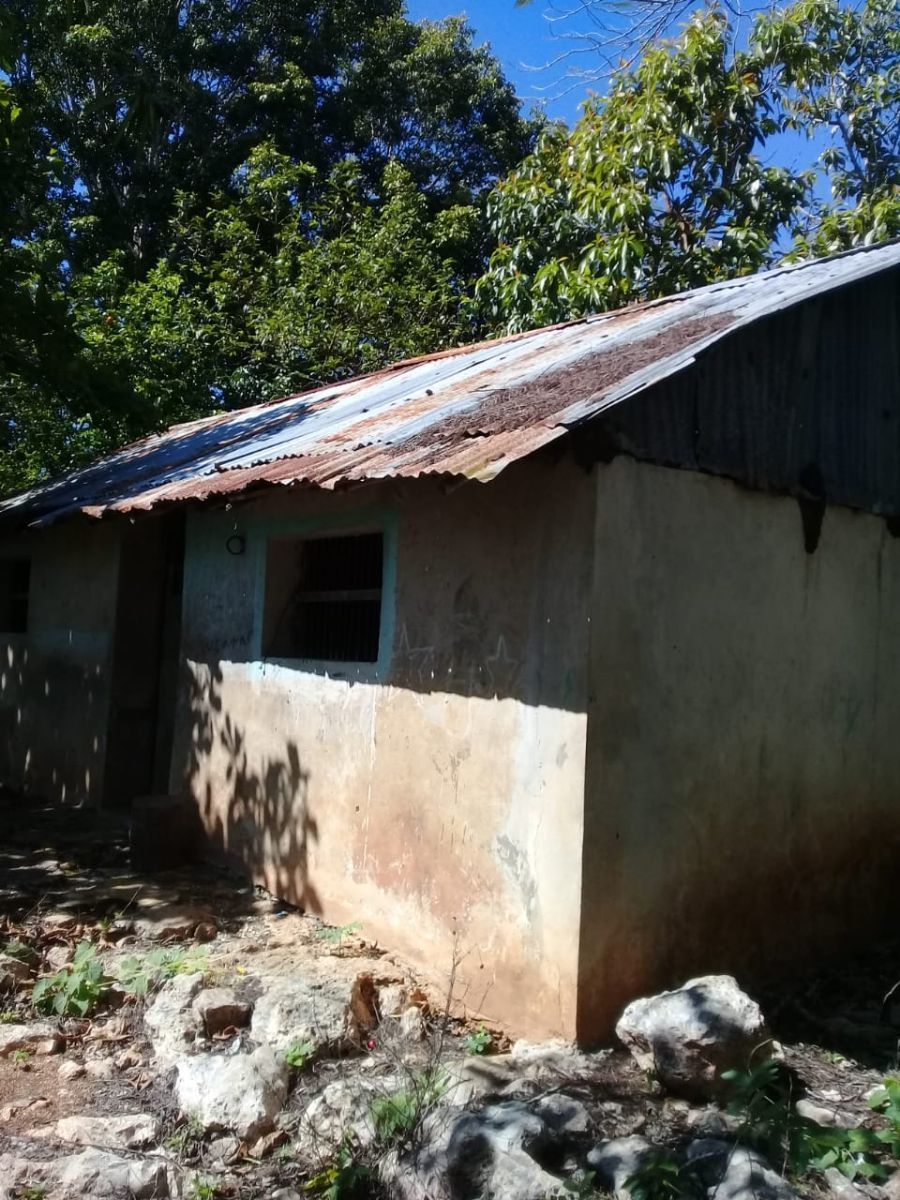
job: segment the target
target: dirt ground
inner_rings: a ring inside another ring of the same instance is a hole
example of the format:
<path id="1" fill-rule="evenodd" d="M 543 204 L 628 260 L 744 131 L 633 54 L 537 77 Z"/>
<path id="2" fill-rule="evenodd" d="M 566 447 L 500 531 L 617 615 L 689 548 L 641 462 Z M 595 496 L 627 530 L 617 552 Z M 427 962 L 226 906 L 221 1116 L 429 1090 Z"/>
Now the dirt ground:
<path id="1" fill-rule="evenodd" d="M 353 931 L 338 935 L 267 894 L 207 866 L 146 877 L 129 868 L 126 824 L 106 815 L 58 809 L 6 793 L 0 796 L 0 949 L 24 936 L 39 957 L 38 976 L 66 961 L 80 941 L 91 940 L 111 963 L 159 945 L 199 946 L 205 973 L 240 994 L 256 976 L 291 978 L 314 962 L 352 979 L 355 962 L 412 985 L 410 970 L 384 947 L 373 945 Z M 56 1122 L 66 1116 L 144 1111 L 160 1118 L 160 1142 L 180 1164 L 206 1166 L 208 1145 L 187 1130 L 173 1099 L 170 1077 L 152 1070 L 152 1052 L 143 1031 L 144 999 L 113 994 L 112 1001 L 85 1019 L 52 1016 L 52 1050 L 0 1056 L 0 1153 L 48 1157 L 59 1147 L 50 1135 Z M 832 967 L 792 980 L 781 980 L 757 994 L 800 1092 L 814 1103 L 838 1111 L 843 1125 L 873 1121 L 866 1097 L 897 1065 L 900 1039 L 900 942 L 870 947 Z M 638 1133 L 657 1144 L 676 1145 L 691 1134 L 696 1113 L 687 1103 L 666 1097 L 621 1048 L 593 1057 L 590 1073 L 569 1081 L 565 1091 L 585 1105 L 606 1139 Z M 297 1074 L 280 1123 L 290 1133 L 291 1123 L 330 1082 L 348 1076 L 365 1082 L 390 1069 L 394 1048 L 381 1045 L 377 1033 L 348 1060 L 329 1056 Z M 304 1187 L 304 1168 L 283 1151 L 262 1163 L 242 1145 L 217 1195 L 268 1197 L 277 1186 Z M 442 1014 L 445 1055 L 476 1077 L 479 1069 L 489 1075 L 494 1054 L 510 1045 L 502 1029 L 491 1030 L 491 1054 L 474 1060 L 466 1039 L 473 1029 Z M 35 1021 L 28 985 L 0 994 L 0 1027 Z M 422 996 L 423 1011 L 441 1014 L 441 997 Z M 805 1191 L 823 1190 L 813 1178 Z M 66 1062 L 72 1078 L 60 1076 Z"/>

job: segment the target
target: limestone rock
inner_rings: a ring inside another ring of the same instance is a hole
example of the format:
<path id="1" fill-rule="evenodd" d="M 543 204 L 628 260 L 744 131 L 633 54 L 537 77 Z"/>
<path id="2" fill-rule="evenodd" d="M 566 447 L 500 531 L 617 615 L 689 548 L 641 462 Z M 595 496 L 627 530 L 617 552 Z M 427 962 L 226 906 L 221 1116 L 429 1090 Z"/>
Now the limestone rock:
<path id="1" fill-rule="evenodd" d="M 162 1200 L 170 1195 L 165 1163 L 159 1159 L 131 1159 L 97 1149 L 87 1149 L 79 1153 L 58 1157 L 51 1161 L 41 1161 L 9 1155 L 0 1155 L 0 1178 L 14 1187 L 28 1186 L 46 1188 L 55 1200 L 82 1200 L 86 1197 L 131 1197 L 138 1200 Z"/>
<path id="2" fill-rule="evenodd" d="M 209 941 L 216 933 L 216 924 L 214 915 L 211 910 L 203 906 L 173 903 L 160 905 L 146 909 L 133 921 L 134 932 L 140 937 L 159 941 L 186 940 L 194 937 L 199 928 L 202 936 L 200 940 Z"/>
<path id="3" fill-rule="evenodd" d="M 617 1198 L 624 1198 L 630 1195 L 626 1186 L 627 1182 L 650 1160 L 657 1151 L 645 1138 L 635 1135 L 603 1142 L 589 1152 L 587 1159 L 589 1168 L 596 1173 L 597 1182 L 603 1187 L 613 1192 Z"/>
<path id="4" fill-rule="evenodd" d="M 402 1160 L 386 1160 L 384 1169 L 391 1194 L 406 1200 L 450 1200 L 462 1196 L 490 1196 L 500 1200 L 530 1200 L 559 1194 L 563 1182 L 542 1164 L 549 1159 L 558 1160 L 563 1143 L 543 1118 L 520 1102 L 515 1101 L 488 1107 L 478 1112 L 465 1111 L 454 1115 L 441 1110 L 429 1124 L 430 1137 L 418 1152 Z"/>
<path id="5" fill-rule="evenodd" d="M 135 1149 L 154 1144 L 158 1137 L 158 1122 L 151 1114 L 123 1114 L 116 1116 L 69 1116 L 58 1121 L 55 1128 L 56 1136 L 64 1141 L 78 1145 L 101 1147 L 109 1149 Z"/>
<path id="6" fill-rule="evenodd" d="M 686 1162 L 695 1170 L 716 1200 L 797 1200 L 796 1194 L 786 1181 L 756 1152 L 746 1147 L 714 1139 L 702 1139 L 692 1143 L 687 1149 Z"/>
<path id="7" fill-rule="evenodd" d="M 46 966 L 49 971 L 54 973 L 61 970 L 70 963 L 74 954 L 73 948 L 66 944 L 59 944 L 48 947 L 44 955 L 44 959 Z"/>
<path id="8" fill-rule="evenodd" d="M 257 1043 L 268 1045 L 281 1054 L 296 1043 L 311 1042 L 314 1049 L 340 1046 L 346 1038 L 346 1023 L 351 989 L 345 979 L 299 975 L 267 980 L 265 991 L 255 1003 L 251 1024 L 251 1035 Z"/>
<path id="9" fill-rule="evenodd" d="M 170 1068 L 184 1055 L 188 1045 L 197 1035 L 197 1018 L 191 1003 L 202 987 L 202 974 L 177 975 L 164 984 L 145 1013 L 144 1021 L 159 1068 L 164 1071 Z"/>
<path id="10" fill-rule="evenodd" d="M 87 1060 L 84 1064 L 85 1071 L 91 1078 L 98 1079 L 107 1079 L 112 1078 L 115 1073 L 115 1066 L 113 1061 L 108 1058 L 96 1058 Z"/>
<path id="11" fill-rule="evenodd" d="M 73 1060 L 66 1060 L 58 1067 L 58 1075 L 61 1081 L 69 1081 L 77 1079 L 85 1075 L 85 1069 L 84 1065 Z"/>
<path id="12" fill-rule="evenodd" d="M 345 1137 L 350 1137 L 362 1147 L 370 1145 L 374 1139 L 374 1128 L 371 1115 L 371 1105 L 376 1096 L 388 1094 L 393 1090 L 390 1081 L 380 1080 L 378 1085 L 364 1079 L 351 1080 L 339 1079 L 329 1085 L 309 1103 L 300 1120 L 296 1134 L 297 1145 L 301 1152 L 314 1161 L 325 1160 L 337 1151 Z"/>
<path id="13" fill-rule="evenodd" d="M 20 985 L 26 983 L 30 980 L 32 973 L 31 969 L 27 963 L 10 955 L 0 953 L 0 992 L 14 991 Z"/>
<path id="14" fill-rule="evenodd" d="M 182 1113 L 198 1120 L 207 1131 L 231 1132 L 246 1140 L 256 1138 L 270 1129 L 287 1096 L 288 1068 L 269 1046 L 261 1046 L 251 1054 L 241 1054 L 232 1056 L 204 1054 L 182 1059 L 177 1065 L 175 1092 Z"/>
<path id="15" fill-rule="evenodd" d="M 204 989 L 197 994 L 192 1003 L 192 1008 L 198 1022 L 207 1036 L 211 1037 L 229 1027 L 243 1028 L 249 1024 L 252 1008 L 251 1004 L 238 1000 L 231 989 L 217 987 Z"/>
<path id="16" fill-rule="evenodd" d="M 14 1054 L 17 1050 L 26 1050 L 32 1053 L 51 1053 L 61 1045 L 61 1039 L 57 1029 L 51 1022 L 39 1021 L 28 1024 L 13 1024 L 0 1026 L 0 1058 Z"/>
<path id="17" fill-rule="evenodd" d="M 236 1158 L 241 1146 L 241 1141 L 237 1137 L 226 1135 L 214 1139 L 207 1145 L 207 1153 L 210 1163 L 217 1167 L 225 1167 Z"/>
<path id="18" fill-rule="evenodd" d="M 655 1074 L 663 1085 L 675 1093 L 698 1098 L 710 1098 L 723 1091 L 722 1072 L 731 1068 L 745 1070 L 773 1052 L 774 1046 L 758 1005 L 740 989 L 733 977 L 721 975 L 693 979 L 678 989 L 634 1001 L 624 1011 L 616 1027 L 617 1035 L 630 1051 L 641 1069 Z"/>

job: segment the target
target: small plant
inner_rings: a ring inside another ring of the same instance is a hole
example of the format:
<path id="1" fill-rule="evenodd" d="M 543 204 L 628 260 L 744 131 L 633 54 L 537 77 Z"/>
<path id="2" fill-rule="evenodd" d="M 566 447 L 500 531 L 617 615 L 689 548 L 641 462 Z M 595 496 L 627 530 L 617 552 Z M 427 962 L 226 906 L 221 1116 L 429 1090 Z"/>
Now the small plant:
<path id="1" fill-rule="evenodd" d="M 475 1031 L 469 1034 L 465 1040 L 465 1048 L 469 1054 L 481 1056 L 487 1054 L 493 1043 L 493 1038 L 490 1032 L 483 1025 Z"/>
<path id="2" fill-rule="evenodd" d="M 18 939 L 12 939 L 3 949 L 3 953 L 10 957 L 22 962 L 28 963 L 34 960 L 36 956 L 35 952 L 32 947 Z"/>
<path id="3" fill-rule="evenodd" d="M 188 1200 L 213 1200 L 220 1195 L 220 1186 L 214 1178 L 207 1176 L 196 1176 L 191 1183 L 187 1195 Z"/>
<path id="4" fill-rule="evenodd" d="M 15 1050 L 12 1057 L 15 1069 L 25 1069 L 27 1066 L 32 1056 L 32 1052 L 24 1048 L 20 1048 Z"/>
<path id="5" fill-rule="evenodd" d="M 205 969 L 207 949 L 201 946 L 186 950 L 162 947 L 155 948 L 143 956 L 132 956 L 123 960 L 118 967 L 118 982 L 125 991 L 140 998 L 167 980 L 178 975 L 196 973 Z"/>
<path id="6" fill-rule="evenodd" d="M 20 1022 L 19 1014 L 14 1010 L 4 1010 L 0 1012 L 0 1024 L 14 1024 Z"/>
<path id="7" fill-rule="evenodd" d="M 362 1200 L 370 1195 L 373 1176 L 371 1169 L 355 1160 L 351 1148 L 345 1143 L 339 1150 L 332 1164 L 305 1184 L 303 1190 L 327 1200 Z"/>
<path id="8" fill-rule="evenodd" d="M 384 1145 L 407 1145 L 413 1140 L 428 1112 L 434 1107 L 446 1090 L 448 1081 L 445 1074 L 432 1070 L 410 1079 L 409 1086 L 395 1093 L 375 1099 L 370 1108 L 377 1140 Z"/>
<path id="9" fill-rule="evenodd" d="M 583 1170 L 562 1182 L 561 1186 L 554 1194 L 553 1200 L 568 1200 L 569 1196 L 574 1196 L 581 1200 L 592 1200 L 600 1195 L 600 1191 L 595 1181 L 595 1172 L 588 1170 Z"/>
<path id="10" fill-rule="evenodd" d="M 679 1200 L 690 1197 L 698 1200 L 705 1194 L 695 1174 L 681 1164 L 670 1152 L 661 1149 L 654 1152 L 625 1183 L 625 1189 L 634 1200 Z"/>
<path id="11" fill-rule="evenodd" d="M 315 1045 L 309 1041 L 293 1043 L 284 1053 L 283 1060 L 291 1068 L 297 1070 L 304 1070 L 315 1051 Z"/>
<path id="12" fill-rule="evenodd" d="M 85 1017 L 97 1006 L 113 981 L 107 976 L 92 944 L 85 941 L 78 946 L 71 963 L 55 974 L 38 980 L 33 987 L 32 1004 L 39 1012 Z"/>
<path id="13" fill-rule="evenodd" d="M 779 1064 L 770 1059 L 749 1072 L 728 1071 L 722 1077 L 733 1086 L 733 1097 L 728 1109 L 744 1118 L 738 1138 L 757 1149 L 773 1162 L 783 1162 L 790 1174 L 801 1175 L 810 1169 L 820 1171 L 835 1168 L 852 1181 L 859 1176 L 873 1182 L 887 1178 L 891 1172 L 881 1160 L 886 1151 L 896 1158 L 900 1150 L 900 1127 L 890 1115 L 893 1107 L 896 1117 L 900 1119 L 900 1081 L 896 1081 L 893 1101 L 886 1079 L 884 1090 L 872 1097 L 871 1106 L 885 1115 L 891 1123 L 889 1128 L 877 1131 L 860 1128 L 826 1128 L 797 1114 L 792 1105 L 789 1085 Z"/>
<path id="14" fill-rule="evenodd" d="M 202 1144 L 205 1131 L 201 1122 L 194 1116 L 189 1116 L 165 1142 L 165 1147 L 182 1157 L 190 1158 L 196 1155 Z"/>
<path id="15" fill-rule="evenodd" d="M 316 938 L 325 941 L 330 945 L 341 949 L 344 939 L 357 933 L 361 930 L 362 926 L 360 922 L 355 922 L 339 926 L 323 925 L 316 930 Z"/>
<path id="16" fill-rule="evenodd" d="M 16 1200 L 44 1200 L 47 1194 L 47 1189 L 46 1185 L 38 1184 L 33 1184 L 20 1188 L 15 1192 Z"/>

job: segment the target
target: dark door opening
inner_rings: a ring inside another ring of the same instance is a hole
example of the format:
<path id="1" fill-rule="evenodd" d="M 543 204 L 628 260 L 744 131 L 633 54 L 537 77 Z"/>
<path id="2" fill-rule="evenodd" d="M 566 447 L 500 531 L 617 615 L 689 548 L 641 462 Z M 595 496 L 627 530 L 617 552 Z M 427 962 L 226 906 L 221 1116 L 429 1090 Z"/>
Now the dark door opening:
<path id="1" fill-rule="evenodd" d="M 184 522 L 182 513 L 166 517 L 141 519 L 124 533 L 121 547 L 103 799 L 104 807 L 129 808 L 136 797 L 168 791 L 178 673 L 184 545 Z"/>

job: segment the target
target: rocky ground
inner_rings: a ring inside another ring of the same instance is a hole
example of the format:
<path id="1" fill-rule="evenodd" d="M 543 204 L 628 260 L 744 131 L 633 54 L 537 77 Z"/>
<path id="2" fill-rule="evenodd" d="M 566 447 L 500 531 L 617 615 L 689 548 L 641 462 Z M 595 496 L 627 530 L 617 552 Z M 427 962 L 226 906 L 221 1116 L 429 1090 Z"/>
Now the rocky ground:
<path id="1" fill-rule="evenodd" d="M 723 1200 L 789 1200 L 797 1194 L 849 1200 L 900 1200 L 893 1173 L 900 1147 L 900 1089 L 883 1091 L 883 1079 L 895 1068 L 900 1025 L 891 990 L 900 975 L 898 947 L 886 947 L 834 972 L 808 976 L 751 1000 L 725 976 L 631 1005 L 622 1018 L 618 1046 L 589 1053 L 562 1044 L 510 1044 L 502 1033 L 449 1017 L 445 998 L 422 989 L 403 963 L 365 940 L 365 928 L 335 930 L 208 869 L 148 877 L 130 871 L 122 827 L 5 796 L 0 805 L 0 1197 L 22 1200 L 110 1197 L 259 1198 L 396 1196 L 404 1200 L 523 1200 L 614 1192 L 622 1200 L 695 1200 L 707 1193 Z"/>

